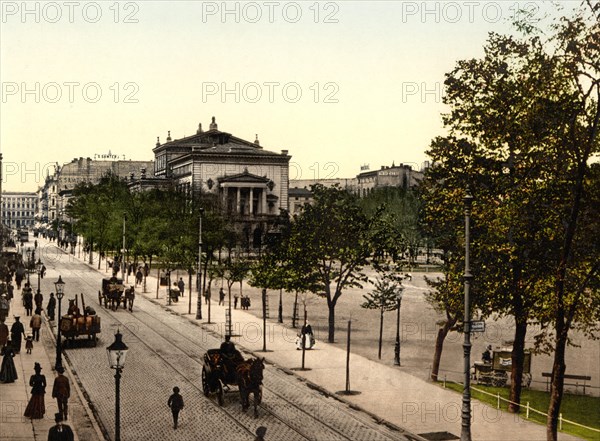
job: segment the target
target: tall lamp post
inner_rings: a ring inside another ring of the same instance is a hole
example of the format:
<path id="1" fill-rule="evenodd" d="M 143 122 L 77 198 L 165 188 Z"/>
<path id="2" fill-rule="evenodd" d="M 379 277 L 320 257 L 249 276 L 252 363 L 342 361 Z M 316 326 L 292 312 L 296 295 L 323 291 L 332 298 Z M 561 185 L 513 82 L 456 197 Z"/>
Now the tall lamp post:
<path id="1" fill-rule="evenodd" d="M 110 368 L 115 369 L 115 441 L 120 441 L 120 385 L 121 373 L 124 366 L 128 348 L 122 340 L 122 335 L 118 330 L 115 336 L 115 341 L 109 346 L 107 348 L 109 363 Z"/>
<path id="2" fill-rule="evenodd" d="M 398 366 L 402 365 L 400 363 L 400 317 L 401 303 L 404 287 L 400 286 L 396 294 L 397 298 L 397 312 L 396 335 L 395 348 L 394 365 Z"/>
<path id="3" fill-rule="evenodd" d="M 199 249 L 198 254 L 198 265 L 197 274 L 198 272 L 197 281 L 197 305 L 196 318 L 197 320 L 202 319 L 202 310 L 201 275 L 201 267 L 202 245 L 202 216 L 204 212 L 204 208 L 199 208 L 199 240 L 198 245 Z M 189 301 L 191 302 L 191 296 Z M 191 310 L 191 303 L 190 307 Z"/>
<path id="4" fill-rule="evenodd" d="M 30 276 L 29 267 L 31 259 L 31 254 L 32 250 L 29 248 L 28 247 L 26 252 L 27 254 L 27 282 L 29 285 L 30 287 Z"/>
<path id="5" fill-rule="evenodd" d="M 41 276 L 43 265 L 44 264 L 40 261 L 42 260 L 38 258 L 38 262 L 36 264 L 36 268 L 38 276 L 37 294 L 41 294 Z"/>
<path id="6" fill-rule="evenodd" d="M 56 351 L 56 357 L 55 370 L 59 371 L 59 368 L 62 368 L 62 359 L 61 336 L 61 306 L 62 300 L 64 293 L 64 288 L 65 284 L 62 280 L 60 274 L 58 281 L 53 284 L 55 284 L 56 294 L 58 301 L 58 329 Z"/>
<path id="7" fill-rule="evenodd" d="M 465 231 L 465 259 L 464 282 L 464 340 L 463 344 L 464 360 L 464 383 L 462 403 L 461 441 L 471 441 L 471 417 L 470 376 L 470 354 L 471 350 L 470 333 L 471 322 L 470 301 L 470 286 L 473 275 L 470 272 L 470 219 L 473 197 L 467 187 L 464 199 Z"/>
<path id="8" fill-rule="evenodd" d="M 126 272 L 125 254 L 126 246 L 126 213 L 123 213 L 123 223 L 122 244 L 122 280 L 126 282 L 125 278 Z"/>

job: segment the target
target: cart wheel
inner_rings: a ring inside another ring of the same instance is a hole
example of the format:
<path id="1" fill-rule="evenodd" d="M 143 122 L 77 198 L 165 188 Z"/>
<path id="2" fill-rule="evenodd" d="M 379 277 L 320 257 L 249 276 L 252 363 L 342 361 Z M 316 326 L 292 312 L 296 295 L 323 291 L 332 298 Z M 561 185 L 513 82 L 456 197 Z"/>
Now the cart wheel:
<path id="1" fill-rule="evenodd" d="M 207 376 L 207 373 L 205 367 L 203 367 L 202 372 L 202 387 L 204 395 L 208 397 L 210 392 L 209 387 Z"/>
<path id="2" fill-rule="evenodd" d="M 496 387 L 503 387 L 507 384 L 508 377 L 507 373 L 504 371 L 496 371 L 495 374 L 492 379 L 492 385 Z"/>
<path id="3" fill-rule="evenodd" d="M 219 406 L 223 406 L 224 402 L 224 393 L 221 381 L 218 380 L 218 384 L 217 399 Z"/>

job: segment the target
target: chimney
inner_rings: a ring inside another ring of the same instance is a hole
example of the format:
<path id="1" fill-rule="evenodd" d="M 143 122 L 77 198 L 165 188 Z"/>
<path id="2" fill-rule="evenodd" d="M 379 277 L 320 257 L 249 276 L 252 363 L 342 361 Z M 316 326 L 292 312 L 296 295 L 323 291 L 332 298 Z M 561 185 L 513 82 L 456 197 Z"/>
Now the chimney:
<path id="1" fill-rule="evenodd" d="M 166 141 L 169 142 L 173 139 L 171 139 L 170 131 L 169 129 L 168 134 Z"/>
<path id="2" fill-rule="evenodd" d="M 212 120 L 212 121 L 209 127 L 210 130 L 217 130 L 218 128 L 215 117 L 213 115 Z"/>
<path id="3" fill-rule="evenodd" d="M 159 137 L 157 136 L 156 148 L 157 147 L 161 146 L 160 145 Z"/>
<path id="4" fill-rule="evenodd" d="M 256 139 L 255 139 L 254 143 L 258 148 L 262 148 L 260 146 L 259 138 L 258 140 L 258 136 L 256 133 L 255 137 L 256 135 Z"/>
<path id="5" fill-rule="evenodd" d="M 196 133 L 198 134 L 203 133 L 202 126 L 201 122 L 200 124 L 199 122 L 198 128 Z"/>

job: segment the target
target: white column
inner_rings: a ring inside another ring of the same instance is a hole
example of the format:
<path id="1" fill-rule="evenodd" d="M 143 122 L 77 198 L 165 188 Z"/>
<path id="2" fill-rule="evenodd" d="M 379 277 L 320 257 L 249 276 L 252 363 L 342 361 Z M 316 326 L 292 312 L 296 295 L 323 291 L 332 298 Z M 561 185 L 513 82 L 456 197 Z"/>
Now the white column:
<path id="1" fill-rule="evenodd" d="M 244 214 L 240 212 L 240 192 L 240 187 L 237 187 L 236 204 L 236 212 L 239 214 Z"/>
<path id="2" fill-rule="evenodd" d="M 251 186 L 249 189 L 250 207 L 250 215 L 254 214 L 253 213 L 253 189 Z"/>
<path id="3" fill-rule="evenodd" d="M 261 211 L 263 214 L 267 214 L 268 213 L 267 198 L 267 193 L 266 188 L 262 188 L 264 189 L 261 189 L 262 197 L 262 204 Z"/>

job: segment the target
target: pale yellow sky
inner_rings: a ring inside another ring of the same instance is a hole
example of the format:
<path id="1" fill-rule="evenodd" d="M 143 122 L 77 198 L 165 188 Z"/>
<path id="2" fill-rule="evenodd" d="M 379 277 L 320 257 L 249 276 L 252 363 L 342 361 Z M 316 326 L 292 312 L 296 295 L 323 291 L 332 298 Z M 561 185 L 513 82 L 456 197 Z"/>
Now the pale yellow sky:
<path id="1" fill-rule="evenodd" d="M 426 158 L 424 153 L 431 139 L 442 132 L 440 117 L 444 75 L 459 59 L 479 56 L 488 31 L 509 32 L 507 20 L 521 8 L 531 9 L 538 16 L 548 9 L 548 2 L 512 1 L 493 2 L 412 1 L 266 2 L 15 2 L 3 1 L 0 28 L 0 148 L 4 157 L 3 190 L 34 191 L 42 182 L 49 165 L 109 152 L 137 160 L 151 159 L 157 135 L 163 143 L 170 129 L 173 139 L 194 133 L 200 121 L 206 129 L 212 116 L 216 116 L 219 129 L 252 141 L 257 133 L 264 148 L 276 151 L 288 148 L 293 161 L 290 178 L 353 177 L 364 163 L 374 169 L 386 164 L 410 163 L 418 168 Z M 561 2 L 570 8 L 580 2 Z"/>

